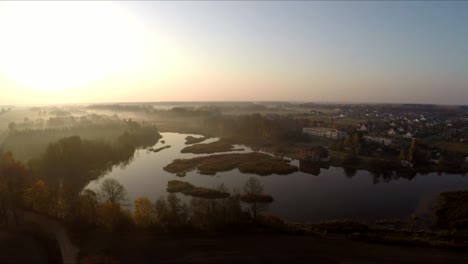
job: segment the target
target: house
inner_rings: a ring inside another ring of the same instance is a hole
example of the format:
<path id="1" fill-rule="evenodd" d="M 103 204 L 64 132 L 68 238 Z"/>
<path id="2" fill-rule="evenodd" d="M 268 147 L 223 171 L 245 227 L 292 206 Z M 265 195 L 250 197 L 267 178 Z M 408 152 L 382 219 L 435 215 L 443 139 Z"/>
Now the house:
<path id="1" fill-rule="evenodd" d="M 319 161 L 325 162 L 329 161 L 329 155 L 328 151 L 325 147 L 321 146 L 317 146 L 319 147 L 315 147 L 305 148 L 301 149 L 298 154 L 298 158 L 299 160 L 312 161 L 316 162 Z"/>
<path id="2" fill-rule="evenodd" d="M 391 127 L 395 127 L 396 126 L 394 122 L 393 121 L 390 125 Z"/>
<path id="3" fill-rule="evenodd" d="M 401 160 L 400 162 L 401 166 L 406 167 L 413 167 L 413 164 L 409 161 L 405 160 Z"/>
<path id="4" fill-rule="evenodd" d="M 403 127 L 399 127 L 398 130 L 398 132 L 403 133 L 404 133 L 405 129 L 404 131 Z"/>
<path id="5" fill-rule="evenodd" d="M 387 133 L 388 135 L 392 136 L 396 134 L 395 130 L 392 128 L 388 130 Z"/>
<path id="6" fill-rule="evenodd" d="M 367 131 L 367 128 L 364 124 L 360 126 L 357 130 L 363 132 Z"/>
<path id="7" fill-rule="evenodd" d="M 391 138 L 387 138 L 376 136 L 371 136 L 365 135 L 367 136 L 363 136 L 363 139 L 367 142 L 372 142 L 385 145 L 387 146 L 391 144 L 393 142 Z"/>
<path id="8" fill-rule="evenodd" d="M 402 136 L 405 138 L 412 138 L 413 137 L 411 133 L 409 132 L 408 132 L 404 135 Z"/>
<path id="9" fill-rule="evenodd" d="M 311 135 L 316 136 L 324 137 L 334 139 L 341 139 L 345 137 L 346 137 L 347 133 L 342 131 L 336 130 L 338 129 L 319 127 L 312 127 L 310 128 L 303 128 L 303 133 Z"/>
<path id="10" fill-rule="evenodd" d="M 429 127 L 433 127 L 435 124 L 436 123 L 429 122 L 425 124 L 427 125 L 425 126 Z"/>

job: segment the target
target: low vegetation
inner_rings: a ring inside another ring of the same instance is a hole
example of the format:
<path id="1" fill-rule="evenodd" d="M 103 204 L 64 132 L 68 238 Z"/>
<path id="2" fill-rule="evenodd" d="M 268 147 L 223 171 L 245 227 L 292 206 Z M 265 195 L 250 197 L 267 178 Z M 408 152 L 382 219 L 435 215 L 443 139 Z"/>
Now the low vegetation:
<path id="1" fill-rule="evenodd" d="M 204 141 L 208 138 L 206 137 L 198 137 L 188 136 L 184 139 L 186 140 L 185 143 L 187 145 L 196 144 Z"/>
<path id="2" fill-rule="evenodd" d="M 192 145 L 186 147 L 181 150 L 181 153 L 205 154 L 210 154 L 218 152 L 225 152 L 230 151 L 241 150 L 243 149 L 235 149 L 233 145 L 230 141 L 223 139 L 217 141 L 209 143 Z"/>
<path id="3" fill-rule="evenodd" d="M 161 151 L 165 149 L 167 149 L 171 147 L 171 145 L 167 145 L 159 148 L 149 148 L 149 150 L 156 153 Z"/>
<path id="4" fill-rule="evenodd" d="M 332 220 L 314 224 L 309 224 L 287 223 L 287 228 L 289 232 L 298 232 L 322 237 L 328 234 L 337 234 L 346 235 L 349 239 L 369 242 L 405 246 L 421 246 L 457 249 L 467 249 L 467 236 L 461 232 L 433 231 L 428 230 L 424 231 L 418 230 L 414 230 L 414 228 L 404 227 L 394 228 L 396 227 L 385 227 L 378 223 L 374 225 L 370 225 L 351 220 Z"/>
<path id="5" fill-rule="evenodd" d="M 208 199 L 217 199 L 226 198 L 231 195 L 224 190 L 207 188 L 203 187 L 197 187 L 187 182 L 176 180 L 172 180 L 168 182 L 167 191 L 170 193 L 182 193 L 189 196 Z"/>
<path id="6" fill-rule="evenodd" d="M 261 153 L 233 153 L 229 154 L 221 154 L 202 157 L 197 157 L 189 159 L 177 159 L 163 168 L 170 173 L 176 173 L 179 175 L 184 175 L 184 173 L 198 168 L 200 174 L 214 175 L 218 172 L 228 171 L 236 168 L 243 173 L 251 173 L 261 175 L 279 174 L 284 175 L 298 171 L 297 167 L 290 164 L 288 160 Z"/>

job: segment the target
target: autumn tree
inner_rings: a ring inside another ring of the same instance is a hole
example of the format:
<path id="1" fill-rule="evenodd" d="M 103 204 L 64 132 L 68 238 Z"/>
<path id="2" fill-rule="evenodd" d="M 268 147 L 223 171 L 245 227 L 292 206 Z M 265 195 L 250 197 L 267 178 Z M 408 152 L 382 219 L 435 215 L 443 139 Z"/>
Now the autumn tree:
<path id="1" fill-rule="evenodd" d="M 150 226 L 155 223 L 156 217 L 155 205 L 146 197 L 140 197 L 134 201 L 135 210 L 134 213 L 134 217 L 136 225 L 140 227 L 146 228 Z"/>
<path id="2" fill-rule="evenodd" d="M 51 192 L 46 184 L 41 180 L 37 180 L 33 185 L 26 190 L 25 195 L 25 202 L 28 207 L 35 211 L 43 213 L 50 213 Z"/>
<path id="3" fill-rule="evenodd" d="M 30 173 L 24 165 L 14 159 L 12 153 L 6 152 L 0 158 L 0 221 L 7 222 L 11 216 L 17 224 L 18 220 L 18 211 L 23 207 L 24 203 L 23 199 L 26 186 L 30 179 Z"/>
<path id="4" fill-rule="evenodd" d="M 416 149 L 416 141 L 414 138 L 411 143 L 407 152 L 407 160 L 412 162 L 414 159 L 414 153 Z"/>
<path id="5" fill-rule="evenodd" d="M 97 211 L 99 205 L 98 196 L 94 191 L 88 189 L 84 189 L 81 193 L 71 207 L 68 221 L 73 223 L 75 227 L 87 227 L 91 226 L 96 225 L 98 220 Z"/>
<path id="6" fill-rule="evenodd" d="M 120 205 L 112 202 L 108 200 L 99 206 L 97 211 L 98 215 L 98 224 L 103 227 L 109 230 L 115 230 L 119 224 L 121 220 L 122 216 Z"/>
<path id="7" fill-rule="evenodd" d="M 405 149 L 403 148 L 400 149 L 399 160 L 406 160 L 407 154 Z"/>

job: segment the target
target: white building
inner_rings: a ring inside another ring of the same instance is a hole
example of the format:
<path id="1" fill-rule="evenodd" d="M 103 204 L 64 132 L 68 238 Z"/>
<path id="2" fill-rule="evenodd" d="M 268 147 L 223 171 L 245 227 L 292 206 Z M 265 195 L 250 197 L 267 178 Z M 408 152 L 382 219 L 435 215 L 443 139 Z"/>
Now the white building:
<path id="1" fill-rule="evenodd" d="M 387 133 L 387 134 L 392 136 L 396 134 L 395 130 L 392 128 L 388 130 Z"/>
<path id="2" fill-rule="evenodd" d="M 319 127 L 313 127 L 309 128 L 303 128 L 303 133 L 311 135 L 316 136 L 324 137 L 334 139 L 340 139 L 345 138 L 347 134 L 348 133 L 337 130 L 338 129 Z"/>
<path id="3" fill-rule="evenodd" d="M 368 130 L 367 129 L 365 125 L 360 126 L 357 130 L 360 131 L 364 132 Z"/>
<path id="4" fill-rule="evenodd" d="M 409 132 L 408 132 L 404 135 L 402 136 L 405 138 L 412 138 L 412 134 Z"/>
<path id="5" fill-rule="evenodd" d="M 376 136 L 371 136 L 365 135 L 367 136 L 363 136 L 363 139 L 367 142 L 372 142 L 385 145 L 387 146 L 391 144 L 393 142 L 391 138 L 387 138 Z"/>

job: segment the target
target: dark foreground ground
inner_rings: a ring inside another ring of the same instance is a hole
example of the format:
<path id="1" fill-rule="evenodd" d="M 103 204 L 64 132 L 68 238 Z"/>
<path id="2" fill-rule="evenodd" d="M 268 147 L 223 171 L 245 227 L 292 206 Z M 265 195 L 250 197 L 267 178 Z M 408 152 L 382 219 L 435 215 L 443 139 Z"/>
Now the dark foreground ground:
<path id="1" fill-rule="evenodd" d="M 353 241 L 340 236 L 323 238 L 316 238 L 308 236 L 278 235 L 247 235 L 231 236 L 224 237 L 192 236 L 165 237 L 143 236 L 128 238 L 122 236 L 110 238 L 105 242 L 100 239 L 92 239 L 96 242 L 107 244 L 106 248 L 99 248 L 100 246 L 89 244 L 92 248 L 84 249 L 81 253 L 82 261 L 89 263 L 98 263 L 104 260 L 113 263 L 366 263 L 376 263 L 381 264 L 390 263 L 452 263 L 456 264 L 468 263 L 468 252 L 427 248 L 394 246 Z M 103 253 L 108 256 L 102 259 Z"/>

